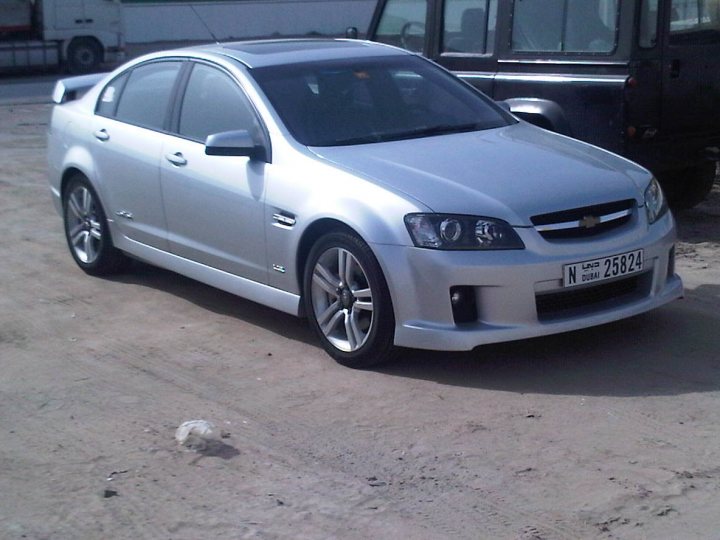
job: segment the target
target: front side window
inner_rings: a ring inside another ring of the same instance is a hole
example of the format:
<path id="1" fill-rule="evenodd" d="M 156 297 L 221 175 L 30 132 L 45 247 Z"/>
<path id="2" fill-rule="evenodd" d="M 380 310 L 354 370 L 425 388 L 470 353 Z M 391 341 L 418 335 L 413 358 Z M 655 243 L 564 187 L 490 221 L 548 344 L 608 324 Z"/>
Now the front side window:
<path id="1" fill-rule="evenodd" d="M 515 0 L 513 10 L 512 49 L 518 52 L 610 53 L 615 49 L 617 33 L 618 7 L 618 0 Z"/>
<path id="2" fill-rule="evenodd" d="M 121 121 L 152 129 L 163 130 L 172 93 L 182 62 L 172 61 L 174 62 L 156 62 L 142 65 L 132 70 L 120 97 L 115 117 Z M 102 96 L 101 101 L 105 98 L 110 96 Z"/>
<path id="3" fill-rule="evenodd" d="M 387 57 L 310 63 L 301 65 L 289 65 L 255 69 L 252 73 L 289 130 L 298 141 L 309 146 L 334 146 L 371 143 L 416 138 L 486 129 L 508 125 L 512 119 L 469 86 L 429 62 L 413 55 Z"/>
<path id="4" fill-rule="evenodd" d="M 494 40 L 495 24 L 497 13 L 497 0 L 446 0 L 444 8 L 442 46 L 442 53 L 458 53 L 481 54 L 492 53 Z"/>
<path id="5" fill-rule="evenodd" d="M 720 0 L 672 0 L 670 30 L 670 44 L 693 43 L 720 43 Z"/>
<path id="6" fill-rule="evenodd" d="M 208 135 L 235 130 L 246 130 L 256 136 L 259 127 L 254 111 L 248 100 L 236 82 L 224 72 L 205 64 L 195 64 L 189 79 L 181 107 L 178 132 L 181 136 L 197 141 L 204 142 Z"/>
<path id="7" fill-rule="evenodd" d="M 385 6 L 379 22 L 375 37 L 376 41 L 401 47 L 414 52 L 422 52 L 425 40 L 427 7 L 427 0 L 388 0 Z"/>

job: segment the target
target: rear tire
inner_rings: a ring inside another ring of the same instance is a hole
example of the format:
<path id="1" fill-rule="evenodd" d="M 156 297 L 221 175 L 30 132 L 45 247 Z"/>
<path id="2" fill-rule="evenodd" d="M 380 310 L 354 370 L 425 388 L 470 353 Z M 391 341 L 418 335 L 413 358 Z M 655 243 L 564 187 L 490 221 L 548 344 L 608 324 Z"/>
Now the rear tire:
<path id="1" fill-rule="evenodd" d="M 64 190 L 62 203 L 65 235 L 72 257 L 80 268 L 88 274 L 93 275 L 105 275 L 119 272 L 127 267 L 129 260 L 124 254 L 113 246 L 111 235 L 108 226 L 106 216 L 96 192 L 84 176 L 78 174 L 70 178 Z"/>
<path id="2" fill-rule="evenodd" d="M 393 344 L 395 322 L 392 304 L 388 288 L 380 266 L 368 245 L 356 235 L 348 232 L 333 232 L 321 237 L 310 251 L 304 271 L 304 302 L 310 325 L 317 334 L 323 347 L 329 355 L 342 365 L 353 368 L 365 368 L 389 361 L 395 356 L 396 350 Z"/>

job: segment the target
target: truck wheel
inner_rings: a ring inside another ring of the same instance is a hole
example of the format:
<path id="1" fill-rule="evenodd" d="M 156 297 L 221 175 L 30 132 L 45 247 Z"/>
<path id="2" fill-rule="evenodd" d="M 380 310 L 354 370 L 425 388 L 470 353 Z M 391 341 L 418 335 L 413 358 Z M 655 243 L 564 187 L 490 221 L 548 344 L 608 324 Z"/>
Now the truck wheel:
<path id="1" fill-rule="evenodd" d="M 84 37 L 82 38 L 75 38 L 70 42 L 67 52 L 67 64 L 69 71 L 73 74 L 81 74 L 90 73 L 96 71 L 103 59 L 103 47 L 93 38 Z"/>
<path id="2" fill-rule="evenodd" d="M 716 162 L 708 162 L 692 167 L 670 173 L 665 176 L 665 187 L 670 205 L 673 209 L 678 210 L 690 209 L 704 200 L 708 195 L 712 189 L 717 176 Z"/>

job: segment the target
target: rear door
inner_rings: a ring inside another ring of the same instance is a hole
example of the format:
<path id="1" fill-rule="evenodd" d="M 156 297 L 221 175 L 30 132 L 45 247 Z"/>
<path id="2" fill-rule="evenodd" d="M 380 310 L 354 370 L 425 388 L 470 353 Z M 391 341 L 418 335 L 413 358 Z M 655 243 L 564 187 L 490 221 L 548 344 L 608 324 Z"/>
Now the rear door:
<path id="1" fill-rule="evenodd" d="M 120 231 L 129 239 L 165 250 L 167 249 L 167 234 L 160 180 L 160 159 L 162 147 L 162 133 L 165 129 L 176 83 L 183 61 L 159 61 L 141 65 L 115 79 L 103 91 L 97 106 L 93 127 L 95 164 L 108 218 L 115 220 Z"/>
<path id="2" fill-rule="evenodd" d="M 663 46 L 663 90 L 661 127 L 666 136 L 684 135 L 693 133 L 720 132 L 720 2 L 716 0 L 668 0 L 665 4 L 664 22 L 665 34 Z"/>

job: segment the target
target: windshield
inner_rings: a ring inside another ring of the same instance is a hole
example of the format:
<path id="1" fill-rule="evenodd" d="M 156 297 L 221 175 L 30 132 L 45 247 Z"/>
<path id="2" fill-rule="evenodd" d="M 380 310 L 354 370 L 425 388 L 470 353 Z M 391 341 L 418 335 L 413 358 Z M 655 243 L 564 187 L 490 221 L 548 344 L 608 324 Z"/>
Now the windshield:
<path id="1" fill-rule="evenodd" d="M 300 142 L 309 146 L 334 146 L 380 142 L 488 129 L 507 125 L 513 121 L 511 117 L 471 87 L 427 61 L 413 56 L 399 56 L 340 60 L 268 67 L 252 70 L 253 75 L 293 136 Z"/>

